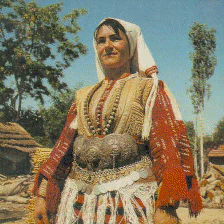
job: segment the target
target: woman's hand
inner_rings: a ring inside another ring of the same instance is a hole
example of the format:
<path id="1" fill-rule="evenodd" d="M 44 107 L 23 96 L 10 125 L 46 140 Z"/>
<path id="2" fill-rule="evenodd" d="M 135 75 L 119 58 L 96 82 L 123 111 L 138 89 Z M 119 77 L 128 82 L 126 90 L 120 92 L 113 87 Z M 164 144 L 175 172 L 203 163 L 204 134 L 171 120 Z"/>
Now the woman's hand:
<path id="1" fill-rule="evenodd" d="M 47 214 L 47 210 L 46 203 L 45 199 L 41 198 L 42 197 L 37 197 L 35 205 L 34 215 L 35 221 L 36 224 L 49 224 Z"/>
<path id="2" fill-rule="evenodd" d="M 164 209 L 159 208 L 158 207 L 153 215 L 153 220 L 155 224 L 180 224 L 180 220 L 177 215 L 176 210 L 175 208 L 171 207 L 167 206 L 169 207 L 162 208 Z"/>

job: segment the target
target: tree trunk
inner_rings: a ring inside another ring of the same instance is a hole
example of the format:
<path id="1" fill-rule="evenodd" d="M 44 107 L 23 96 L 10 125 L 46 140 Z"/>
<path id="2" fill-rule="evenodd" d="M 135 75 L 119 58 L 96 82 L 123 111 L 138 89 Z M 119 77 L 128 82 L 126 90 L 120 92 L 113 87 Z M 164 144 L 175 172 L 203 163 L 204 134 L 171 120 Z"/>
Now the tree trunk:
<path id="1" fill-rule="evenodd" d="M 200 147 L 201 163 L 201 178 L 203 177 L 204 173 L 204 156 L 203 141 L 204 129 L 203 114 L 203 109 L 201 109 L 199 113 L 200 121 Z"/>
<path id="2" fill-rule="evenodd" d="M 18 99 L 18 108 L 17 113 L 16 122 L 18 122 L 20 115 L 22 103 L 22 94 L 19 94 Z"/>
<path id="3" fill-rule="evenodd" d="M 19 78 L 20 76 L 20 75 L 18 72 L 17 75 L 15 73 L 15 80 L 18 93 L 17 95 L 18 97 L 18 106 L 16 118 L 16 122 L 18 122 L 20 115 L 22 105 L 22 101 L 23 89 L 24 81 L 22 78 L 19 84 L 18 76 Z"/>

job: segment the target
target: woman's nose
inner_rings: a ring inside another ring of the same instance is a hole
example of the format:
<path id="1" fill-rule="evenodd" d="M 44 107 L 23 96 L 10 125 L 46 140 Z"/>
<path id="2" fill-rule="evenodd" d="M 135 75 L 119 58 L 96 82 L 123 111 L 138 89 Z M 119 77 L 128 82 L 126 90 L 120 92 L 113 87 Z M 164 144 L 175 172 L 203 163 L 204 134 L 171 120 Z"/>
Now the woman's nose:
<path id="1" fill-rule="evenodd" d="M 113 45 L 111 40 L 106 40 L 105 44 L 105 48 L 108 49 L 114 48 L 113 47 Z"/>

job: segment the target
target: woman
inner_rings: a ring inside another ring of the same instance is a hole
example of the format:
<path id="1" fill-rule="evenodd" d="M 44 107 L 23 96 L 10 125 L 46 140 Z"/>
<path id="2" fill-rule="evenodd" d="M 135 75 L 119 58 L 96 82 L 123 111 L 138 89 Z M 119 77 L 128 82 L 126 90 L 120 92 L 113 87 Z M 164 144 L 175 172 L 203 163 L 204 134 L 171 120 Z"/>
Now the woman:
<path id="1" fill-rule="evenodd" d="M 157 67 L 145 43 L 139 27 L 133 24 L 117 19 L 106 18 L 102 21 L 97 28 L 94 35 L 94 46 L 96 54 L 96 63 L 99 81 L 96 85 L 84 88 L 78 91 L 74 102 L 70 109 L 65 127 L 49 158 L 41 168 L 35 182 L 34 194 L 38 197 L 35 213 L 36 223 L 48 223 L 48 218 L 52 219 L 57 212 L 56 222 L 60 224 L 89 223 L 179 223 L 176 211 L 180 200 L 188 201 L 191 215 L 196 216 L 202 208 L 199 190 L 193 167 L 193 160 L 184 125 L 174 98 L 164 83 L 157 79 Z M 47 181 L 47 189 L 44 188 Z M 60 207 L 57 206 L 60 200 Z"/>

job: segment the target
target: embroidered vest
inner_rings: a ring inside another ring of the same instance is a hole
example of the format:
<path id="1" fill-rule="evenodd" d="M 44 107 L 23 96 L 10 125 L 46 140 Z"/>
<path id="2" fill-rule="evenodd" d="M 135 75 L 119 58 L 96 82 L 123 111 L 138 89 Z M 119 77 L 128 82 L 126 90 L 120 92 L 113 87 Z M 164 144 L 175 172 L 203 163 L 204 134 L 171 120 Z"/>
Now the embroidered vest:
<path id="1" fill-rule="evenodd" d="M 103 103 L 104 103 L 102 111 L 102 125 L 104 126 L 108 120 L 113 108 L 117 94 L 118 89 L 119 89 L 122 82 L 126 82 L 125 83 L 122 90 L 120 95 L 119 104 L 115 115 L 112 132 L 118 134 L 127 133 L 140 139 L 141 138 L 142 128 L 144 120 L 145 110 L 146 103 L 153 85 L 153 80 L 149 78 L 133 77 L 129 77 L 127 78 L 118 80 L 110 91 L 109 95 Z M 84 115 L 84 103 L 86 99 L 88 94 L 94 86 L 83 88 L 77 92 L 76 98 L 78 107 L 77 110 L 78 135 L 89 136 L 93 136 L 90 130 L 86 119 Z M 92 96 L 91 100 L 89 104 L 89 112 L 93 125 L 96 125 L 96 108 L 98 103 L 108 84 L 108 80 L 104 80 L 101 85 Z"/>

